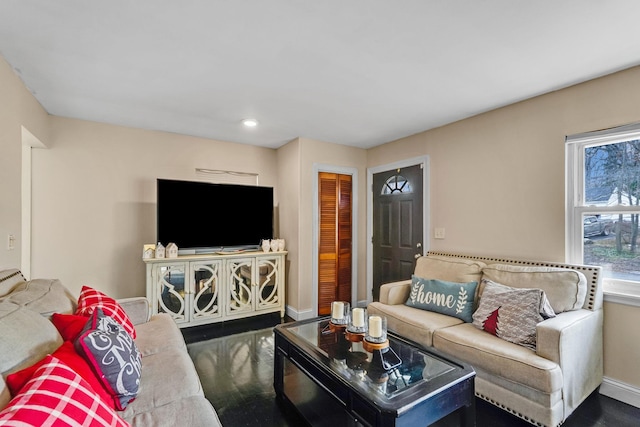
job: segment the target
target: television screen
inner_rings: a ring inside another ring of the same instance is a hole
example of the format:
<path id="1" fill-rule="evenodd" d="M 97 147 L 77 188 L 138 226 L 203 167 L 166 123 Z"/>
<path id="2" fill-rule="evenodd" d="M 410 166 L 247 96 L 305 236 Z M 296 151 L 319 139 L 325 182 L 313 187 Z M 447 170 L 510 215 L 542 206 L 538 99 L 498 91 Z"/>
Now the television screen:
<path id="1" fill-rule="evenodd" d="M 170 242 L 175 243 L 183 254 L 185 250 L 212 251 L 258 248 L 262 239 L 273 239 L 273 188 L 265 187 L 173 180 L 157 179 L 157 240 L 166 246 Z"/>

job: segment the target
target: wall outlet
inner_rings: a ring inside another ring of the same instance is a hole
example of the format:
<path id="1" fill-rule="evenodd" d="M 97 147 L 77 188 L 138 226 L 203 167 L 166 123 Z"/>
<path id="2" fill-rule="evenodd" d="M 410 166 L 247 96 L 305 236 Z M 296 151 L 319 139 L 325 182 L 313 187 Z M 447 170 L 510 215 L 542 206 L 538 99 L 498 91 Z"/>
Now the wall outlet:
<path id="1" fill-rule="evenodd" d="M 445 237 L 445 228 L 435 228 L 434 231 L 434 238 L 437 239 L 444 239 Z"/>

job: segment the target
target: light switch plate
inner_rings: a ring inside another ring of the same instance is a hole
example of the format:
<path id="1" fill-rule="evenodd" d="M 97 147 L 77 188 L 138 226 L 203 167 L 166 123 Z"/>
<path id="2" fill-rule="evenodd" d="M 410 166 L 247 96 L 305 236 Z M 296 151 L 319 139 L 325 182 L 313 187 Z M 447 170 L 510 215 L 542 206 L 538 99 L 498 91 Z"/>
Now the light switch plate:
<path id="1" fill-rule="evenodd" d="M 437 239 L 444 239 L 445 237 L 445 229 L 443 228 L 435 228 L 434 231 L 434 238 Z"/>

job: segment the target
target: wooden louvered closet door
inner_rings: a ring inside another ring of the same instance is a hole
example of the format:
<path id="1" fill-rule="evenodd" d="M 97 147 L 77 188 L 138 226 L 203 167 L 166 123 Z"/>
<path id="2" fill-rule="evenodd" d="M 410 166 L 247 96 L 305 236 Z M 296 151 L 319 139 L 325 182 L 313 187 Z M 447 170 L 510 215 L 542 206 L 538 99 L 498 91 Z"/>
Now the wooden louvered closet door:
<path id="1" fill-rule="evenodd" d="M 352 226 L 352 176 L 332 173 L 320 172 L 318 177 L 319 183 L 319 226 L 320 234 L 319 238 L 318 295 L 318 315 L 329 315 L 331 311 L 331 302 L 337 300 L 351 302 Z"/>

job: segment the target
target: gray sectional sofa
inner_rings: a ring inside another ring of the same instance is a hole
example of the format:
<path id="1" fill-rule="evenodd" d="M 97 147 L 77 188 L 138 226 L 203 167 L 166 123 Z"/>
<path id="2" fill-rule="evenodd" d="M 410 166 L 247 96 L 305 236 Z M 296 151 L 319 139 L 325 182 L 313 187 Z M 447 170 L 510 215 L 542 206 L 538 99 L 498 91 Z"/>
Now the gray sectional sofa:
<path id="1" fill-rule="evenodd" d="M 388 328 L 425 346 L 430 346 L 471 364 L 477 372 L 475 387 L 476 396 L 510 412 L 534 425 L 554 427 L 562 424 L 581 402 L 601 384 L 603 376 L 603 297 L 600 267 L 498 259 L 445 253 L 431 252 L 417 260 L 414 276 L 460 283 L 475 281 L 482 284 L 484 279 L 515 288 L 536 288 L 543 289 L 557 316 L 536 324 L 537 344 L 535 350 L 506 341 L 456 317 L 405 305 L 411 289 L 411 280 L 386 284 L 381 287 L 380 300 L 368 306 L 368 313 L 386 315 Z M 482 287 L 478 286 L 475 302 L 481 297 Z"/>
<path id="2" fill-rule="evenodd" d="M 189 356 L 183 336 L 171 317 L 165 314 L 160 314 L 149 317 L 149 302 L 143 297 L 118 300 L 135 326 L 137 336 L 135 343 L 142 356 L 142 366 L 138 396 L 119 415 L 133 426 L 208 426 L 221 426 L 216 412 L 204 395 L 201 384 L 192 361 Z M 4 379 L 9 374 L 29 366 L 53 352 L 63 344 L 62 338 L 50 320 L 53 313 L 72 314 L 75 310 L 77 301 L 58 280 L 40 279 L 25 281 L 18 269 L 0 271 L 0 370 L 2 377 L 0 384 L 0 410 L 10 402 L 11 396 Z"/>

